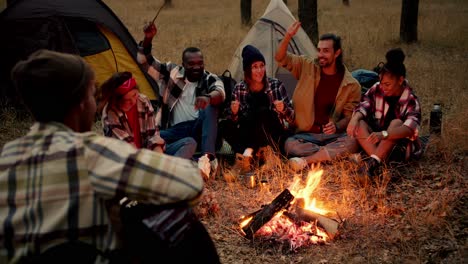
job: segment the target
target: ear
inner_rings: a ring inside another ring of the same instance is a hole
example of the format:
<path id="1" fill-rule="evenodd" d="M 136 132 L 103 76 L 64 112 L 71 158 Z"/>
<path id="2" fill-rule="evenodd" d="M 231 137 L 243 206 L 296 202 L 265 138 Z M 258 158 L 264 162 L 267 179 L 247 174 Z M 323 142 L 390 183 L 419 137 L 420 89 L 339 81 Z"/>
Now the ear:
<path id="1" fill-rule="evenodd" d="M 334 54 L 335 60 L 340 54 L 341 56 L 342 51 L 343 50 L 339 49 L 335 51 L 335 56 Z"/>
<path id="2" fill-rule="evenodd" d="M 400 76 L 398 79 L 398 84 L 401 86 L 403 83 L 405 79 L 403 76 Z"/>

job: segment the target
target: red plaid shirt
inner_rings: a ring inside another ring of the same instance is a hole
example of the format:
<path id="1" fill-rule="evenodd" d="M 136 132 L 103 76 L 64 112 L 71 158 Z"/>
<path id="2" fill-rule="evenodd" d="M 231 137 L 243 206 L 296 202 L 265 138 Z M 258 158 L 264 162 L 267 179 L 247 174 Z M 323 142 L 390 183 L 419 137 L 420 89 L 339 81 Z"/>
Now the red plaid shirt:
<path id="1" fill-rule="evenodd" d="M 389 108 L 389 104 L 385 100 L 383 91 L 380 87 L 380 83 L 376 83 L 372 88 L 370 88 L 362 98 L 360 104 L 356 107 L 355 112 L 359 112 L 363 114 L 367 121 L 373 126 L 383 130 L 387 128 L 384 126 L 385 118 Z M 395 116 L 404 122 L 404 125 L 414 131 L 413 139 L 417 137 L 419 129 L 421 116 L 421 111 L 419 102 L 416 96 L 413 92 L 407 81 L 404 81 L 403 93 L 401 95 L 395 108 Z"/>

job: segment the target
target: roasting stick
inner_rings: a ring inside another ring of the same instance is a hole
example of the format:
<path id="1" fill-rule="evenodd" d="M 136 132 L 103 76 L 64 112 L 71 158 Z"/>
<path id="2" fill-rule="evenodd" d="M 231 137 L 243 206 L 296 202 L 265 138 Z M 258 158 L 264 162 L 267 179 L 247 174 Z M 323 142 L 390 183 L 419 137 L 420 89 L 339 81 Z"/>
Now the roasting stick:
<path id="1" fill-rule="evenodd" d="M 166 4 L 165 0 L 164 3 L 162 5 L 158 10 L 156 14 L 152 20 L 153 25 L 155 21 L 159 14 Z"/>

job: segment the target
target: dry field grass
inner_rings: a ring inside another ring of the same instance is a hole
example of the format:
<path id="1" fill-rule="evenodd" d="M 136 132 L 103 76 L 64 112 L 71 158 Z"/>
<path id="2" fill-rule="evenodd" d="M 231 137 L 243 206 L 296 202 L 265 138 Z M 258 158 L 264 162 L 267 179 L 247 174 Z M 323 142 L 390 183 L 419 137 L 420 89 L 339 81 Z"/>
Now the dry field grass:
<path id="1" fill-rule="evenodd" d="M 468 200 L 466 194 L 468 166 L 468 143 L 466 138 L 468 126 L 467 90 L 464 79 L 468 63 L 468 2 L 463 0 L 420 0 L 419 42 L 410 46 L 398 42 L 401 0 L 352 0 L 350 7 L 342 6 L 339 0 L 327 1 L 319 0 L 319 32 L 336 32 L 343 37 L 345 61 L 350 69 L 371 68 L 384 59 L 385 51 L 392 47 L 401 46 L 407 54 L 408 77 L 421 101 L 423 109 L 423 134 L 427 133 L 429 113 L 433 103 L 442 102 L 444 114 L 443 134 L 441 140 L 431 140 L 425 157 L 419 162 L 386 170 L 386 174 L 398 178 L 397 182 L 383 182 L 367 188 L 357 188 L 352 176 L 354 165 L 348 161 L 338 161 L 320 166 L 325 171 L 320 184 L 314 194 L 324 207 L 338 212 L 346 221 L 339 238 L 327 245 L 306 247 L 290 253 L 284 246 L 256 241 L 249 242 L 237 233 L 237 224 L 240 216 L 256 210 L 270 201 L 292 182 L 292 174 L 281 161 L 275 161 L 276 170 L 256 170 L 256 176 L 269 179 L 268 188 L 246 188 L 242 181 L 228 183 L 221 177 L 208 181 L 206 196 L 199 209 L 217 247 L 223 263 L 466 263 L 468 234 Z M 157 20 L 158 34 L 153 43 L 153 54 L 161 60 L 180 62 L 181 51 L 188 46 L 199 46 L 204 52 L 208 70 L 219 74 L 228 67 L 233 52 L 249 28 L 240 26 L 239 1 L 219 0 L 173 0 L 173 7 L 163 10 Z M 105 0 L 122 20 L 136 39 L 142 38 L 141 29 L 145 21 L 150 20 L 163 1 L 131 1 Z M 14 109 L 8 109 L 1 114 L 0 147 L 8 140 L 24 134 L 30 123 L 27 119 L 20 122 Z M 262 14 L 269 0 L 253 0 L 253 21 Z M 289 0 L 289 7 L 297 17 L 297 1 Z M 212 214 L 205 210 L 214 204 L 219 205 L 219 210 Z"/>

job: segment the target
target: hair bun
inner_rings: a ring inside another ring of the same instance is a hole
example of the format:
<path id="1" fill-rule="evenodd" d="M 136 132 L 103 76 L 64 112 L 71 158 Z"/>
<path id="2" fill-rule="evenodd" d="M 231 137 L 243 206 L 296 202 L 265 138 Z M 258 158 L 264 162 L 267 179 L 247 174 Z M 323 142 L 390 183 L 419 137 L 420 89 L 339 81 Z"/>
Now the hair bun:
<path id="1" fill-rule="evenodd" d="M 387 63 L 390 64 L 403 64 L 405 57 L 405 55 L 402 49 L 400 48 L 393 48 L 395 49 L 390 49 L 386 54 Z"/>

